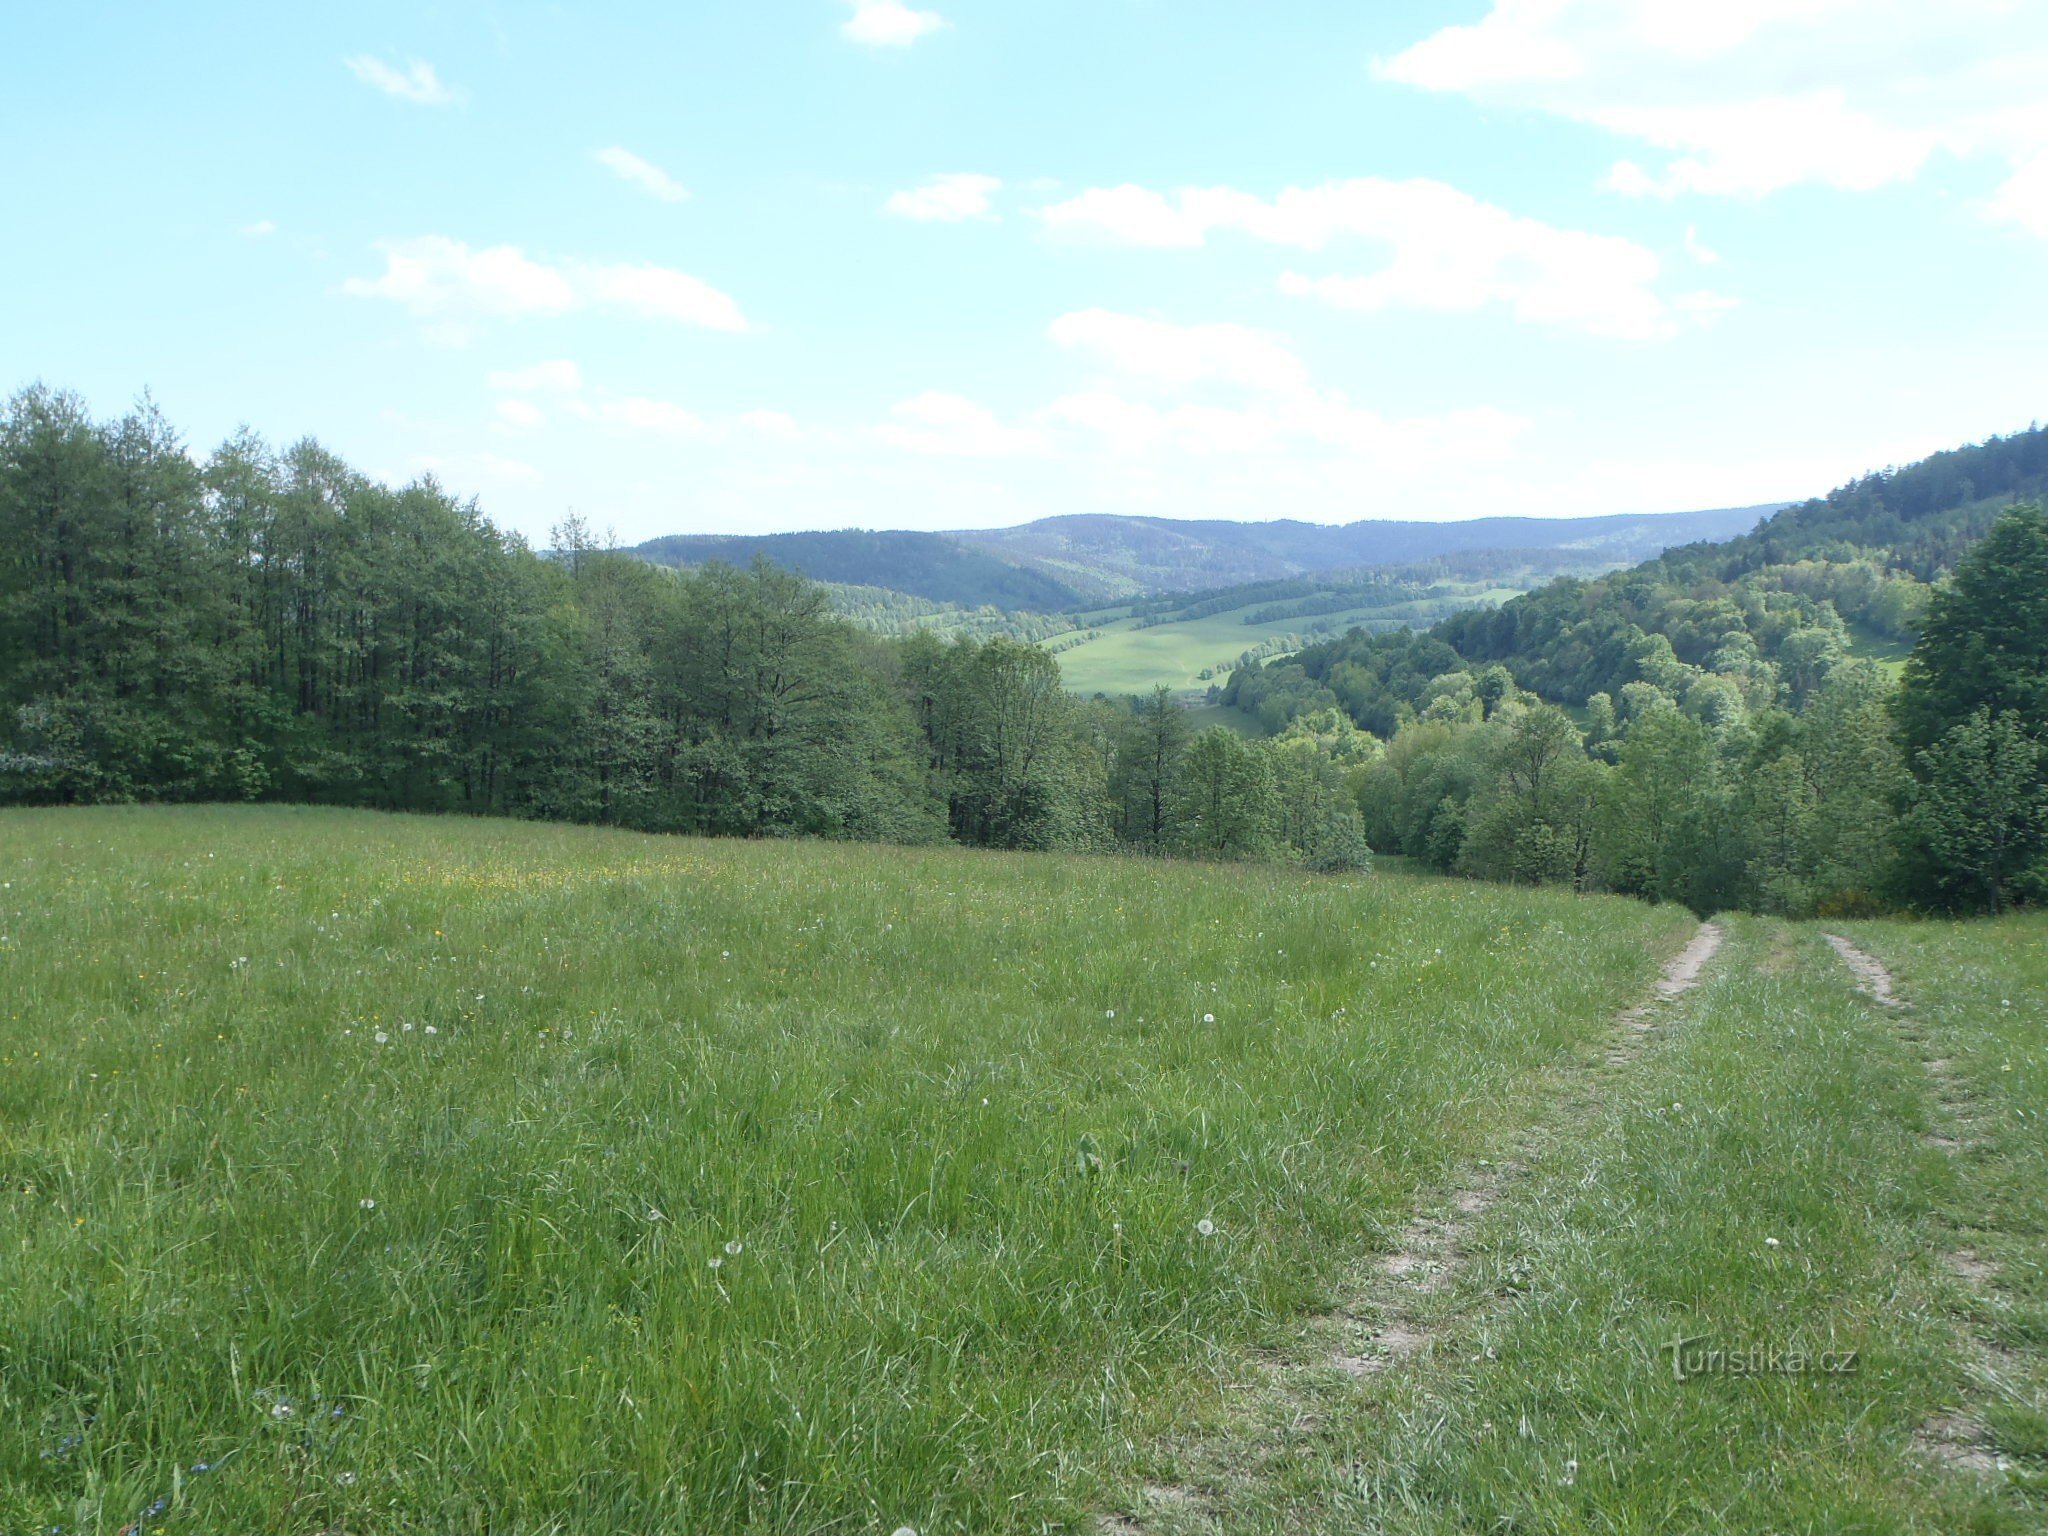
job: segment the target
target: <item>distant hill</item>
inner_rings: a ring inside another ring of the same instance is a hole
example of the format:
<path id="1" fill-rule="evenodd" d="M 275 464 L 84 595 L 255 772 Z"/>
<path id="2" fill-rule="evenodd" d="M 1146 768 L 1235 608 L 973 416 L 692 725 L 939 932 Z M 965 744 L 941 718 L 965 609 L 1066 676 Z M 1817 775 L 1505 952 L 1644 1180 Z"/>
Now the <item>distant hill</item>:
<path id="1" fill-rule="evenodd" d="M 1471 605 L 1415 638 L 1354 632 L 1305 646 L 1287 657 L 1232 671 L 1224 699 L 1275 731 L 1300 714 L 1341 705 L 1361 727 L 1384 736 L 1424 708 L 1430 680 L 1457 667 L 1506 666 L 1518 685 L 1548 700 L 1581 707 L 1600 695 L 1626 707 L 1629 689 L 1643 685 L 1704 716 L 1781 704 L 1798 712 L 1843 661 L 1866 660 L 1894 673 L 1915 639 L 1930 589 L 2010 506 L 2048 495 L 2048 428 L 2035 427 L 1859 478 L 1821 497 L 1784 508 L 1738 537 L 1673 547 L 1635 566 L 1594 577 L 1564 577 L 1493 606 Z"/>
<path id="2" fill-rule="evenodd" d="M 1494 517 L 1455 522 L 1363 521 L 1335 527 L 1289 520 L 1266 522 L 1196 521 L 1105 515 L 1062 515 L 1006 529 L 958 533 L 960 541 L 1053 571 L 1086 572 L 1097 580 L 1121 578 L 1137 592 L 1193 591 L 1346 569 L 1414 563 L 1450 554 L 1487 550 L 1571 550 L 1588 565 L 1637 562 L 1670 547 L 1745 533 L 1784 503 L 1696 512 L 1561 519 Z"/>
<path id="3" fill-rule="evenodd" d="M 922 532 L 845 530 L 752 536 L 669 536 L 648 541 L 630 551 L 655 564 L 687 567 L 716 562 L 745 566 L 758 556 L 822 583 L 884 589 L 971 609 L 988 606 L 1011 611 L 1058 612 L 1088 606 L 1103 595 L 1099 590 L 1083 590 L 1044 573 L 970 545 L 952 535 Z"/>
<path id="4" fill-rule="evenodd" d="M 1671 547 L 1743 534 L 1783 503 L 1760 507 L 1570 519 L 1496 517 L 1457 522 L 1362 521 L 1338 527 L 1285 520 L 1270 522 L 1195 521 L 1103 515 L 1058 516 L 1007 529 L 936 533 L 853 530 L 754 536 L 672 536 L 650 540 L 631 552 L 657 564 L 691 566 L 717 561 L 744 565 L 759 556 L 822 582 L 895 591 L 939 603 L 1045 613 L 1079 610 L 1167 592 L 1191 592 L 1361 568 L 1404 565 L 1479 551 L 1565 552 L 1574 565 L 1597 568 L 1640 561 Z"/>

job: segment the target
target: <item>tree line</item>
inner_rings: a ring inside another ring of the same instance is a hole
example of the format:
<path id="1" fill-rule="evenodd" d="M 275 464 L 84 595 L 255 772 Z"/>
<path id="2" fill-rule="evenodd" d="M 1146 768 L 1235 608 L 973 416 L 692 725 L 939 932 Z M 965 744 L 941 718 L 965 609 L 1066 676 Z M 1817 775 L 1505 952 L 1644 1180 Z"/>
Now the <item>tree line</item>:
<path id="1" fill-rule="evenodd" d="M 1327 870 L 1364 864 L 1363 823 L 1350 782 L 1359 736 L 1326 741 L 1305 728 L 1270 743 L 1219 728 L 1197 733 L 1172 699 L 1079 701 L 1066 693 L 1048 652 L 1012 637 L 879 636 L 836 614 L 826 589 L 765 562 L 674 571 L 605 547 L 572 520 L 543 557 L 427 478 L 395 489 L 366 477 L 309 440 L 279 452 L 244 432 L 200 462 L 152 406 L 100 423 L 75 398 L 37 388 L 17 395 L 0 418 L 0 803 L 247 799 L 565 819 L 660 832 L 817 837 L 1294 860 Z"/>

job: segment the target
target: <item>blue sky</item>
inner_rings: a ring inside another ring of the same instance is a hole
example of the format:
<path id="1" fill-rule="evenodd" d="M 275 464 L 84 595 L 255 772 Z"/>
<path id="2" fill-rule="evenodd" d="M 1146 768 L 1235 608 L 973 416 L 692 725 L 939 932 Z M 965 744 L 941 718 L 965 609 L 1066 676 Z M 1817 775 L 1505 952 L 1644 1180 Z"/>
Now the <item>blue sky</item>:
<path id="1" fill-rule="evenodd" d="M 11 215 L 0 248 L 0 384 L 60 384 L 112 413 L 147 388 L 202 453 L 243 422 L 280 444 L 308 433 L 383 478 L 432 473 L 536 540 L 570 508 L 629 540 L 674 531 L 983 526 L 1075 511 L 1336 521 L 1678 509 L 1808 495 L 1864 470 L 2030 423 L 2048 398 L 2048 5 L 2020 0 L 1470 0 L 1441 4 L 1152 0 L 670 0 L 664 4 L 81 4 L 0 11 L 0 135 Z"/>

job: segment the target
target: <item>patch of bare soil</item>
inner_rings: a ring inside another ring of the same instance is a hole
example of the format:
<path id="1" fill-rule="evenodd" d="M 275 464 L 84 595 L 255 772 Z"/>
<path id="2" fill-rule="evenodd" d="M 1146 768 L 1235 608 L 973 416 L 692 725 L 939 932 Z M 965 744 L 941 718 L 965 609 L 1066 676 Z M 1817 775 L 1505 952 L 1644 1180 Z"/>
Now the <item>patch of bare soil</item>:
<path id="1" fill-rule="evenodd" d="M 1825 938 L 1854 976 L 1859 989 L 1872 1000 L 1886 1007 L 1904 1007 L 1904 1002 L 1895 993 L 1890 973 L 1880 962 L 1841 936 L 1826 933 Z"/>
<path id="2" fill-rule="evenodd" d="M 2000 1457 L 1989 1443 L 1983 1426 L 1959 1413 L 1945 1413 L 1927 1421 L 1914 1432 L 1912 1443 L 1914 1451 L 1923 1458 L 1958 1471 L 1981 1475 L 1996 1475 L 2001 1469 Z"/>

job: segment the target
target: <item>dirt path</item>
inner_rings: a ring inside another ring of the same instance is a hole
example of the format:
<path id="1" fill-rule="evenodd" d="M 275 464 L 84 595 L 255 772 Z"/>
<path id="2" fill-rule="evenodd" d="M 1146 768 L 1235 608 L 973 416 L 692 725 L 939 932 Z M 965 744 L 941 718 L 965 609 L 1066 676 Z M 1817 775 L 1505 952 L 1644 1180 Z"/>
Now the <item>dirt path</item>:
<path id="1" fill-rule="evenodd" d="M 1310 1323 L 1309 1339 L 1322 1341 L 1323 1367 L 1354 1378 L 1367 1378 L 1395 1369 L 1428 1351 L 1456 1317 L 1445 1315 L 1442 1300 L 1467 1264 L 1469 1234 L 1524 1170 L 1521 1160 L 1481 1160 L 1451 1182 L 1452 1194 L 1410 1222 L 1337 1310 Z M 1683 950 L 1665 965 L 1649 997 L 1623 1011 L 1615 1021 L 1614 1037 L 1605 1058 L 1609 1067 L 1624 1067 L 1637 1056 L 1671 1004 L 1697 985 L 1726 937 L 1721 925 L 1704 921 Z M 1096 1521 L 1101 1536 L 1146 1536 L 1154 1520 L 1183 1529 L 1191 1515 L 1202 1528 L 1207 1500 L 1198 1487 L 1149 1484 L 1143 1489 L 1142 1508 L 1105 1514 Z M 1598 1068 L 1570 1068 L 1558 1110 L 1523 1132 L 1531 1141 L 1562 1132 L 1564 1123 L 1591 1108 Z M 1297 1404 L 1286 1432 L 1297 1433 L 1314 1429 L 1314 1415 Z M 1300 1365 L 1272 1361 L 1260 1389 L 1274 1394 L 1277 1377 Z M 1291 1396 L 1282 1382 L 1275 1396 L 1284 1404 Z"/>
<path id="2" fill-rule="evenodd" d="M 1971 1106 L 1954 1081 L 1949 1060 L 1931 1054 L 1933 1048 L 1882 962 L 1840 935 L 1822 935 L 1848 969 L 1858 990 L 1873 1002 L 1891 1011 L 1898 1022 L 1900 1036 L 1919 1049 L 1946 1119 L 1956 1130 L 1929 1132 L 1927 1142 L 1951 1157 L 1962 1155 L 1976 1144 L 1966 1131 Z M 1924 1458 L 1959 1471 L 1985 1476 L 1998 1475 L 2003 1469 L 1984 1425 L 1965 1410 L 1941 1413 L 1920 1426 L 1913 1437 L 1914 1450 Z M 1964 1291 L 1982 1299 L 1991 1296 L 1997 1268 L 1967 1247 L 1954 1247 L 1943 1253 L 1946 1266 Z M 1989 1344 L 1977 1339 L 1977 1358 L 1973 1363 L 1977 1375 L 1997 1372 L 1998 1363 Z"/>
<path id="3" fill-rule="evenodd" d="M 1450 1288 L 1465 1263 L 1465 1235 L 1492 1208 L 1509 1182 L 1525 1170 L 1519 1161 L 1480 1163 L 1468 1176 L 1442 1209 L 1413 1221 L 1379 1266 L 1386 1285 L 1341 1314 L 1361 1326 L 1363 1348 L 1334 1355 L 1330 1363 L 1350 1374 L 1361 1375 L 1382 1371 L 1432 1344 L 1444 1324 L 1426 1324 L 1414 1314 L 1421 1299 Z M 1623 1011 L 1616 1023 L 1622 1034 L 1605 1055 L 1609 1066 L 1624 1066 L 1640 1051 L 1643 1036 L 1652 1030 L 1665 1007 L 1695 987 L 1726 936 L 1720 925 L 1705 921 L 1685 948 L 1664 967 L 1651 997 Z"/>

